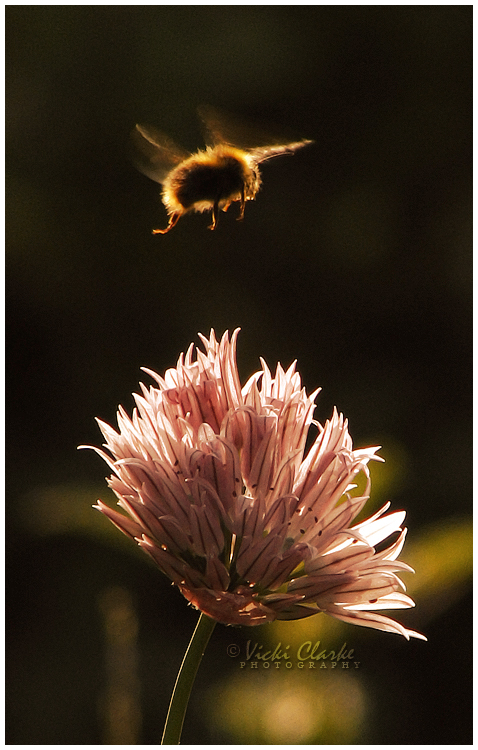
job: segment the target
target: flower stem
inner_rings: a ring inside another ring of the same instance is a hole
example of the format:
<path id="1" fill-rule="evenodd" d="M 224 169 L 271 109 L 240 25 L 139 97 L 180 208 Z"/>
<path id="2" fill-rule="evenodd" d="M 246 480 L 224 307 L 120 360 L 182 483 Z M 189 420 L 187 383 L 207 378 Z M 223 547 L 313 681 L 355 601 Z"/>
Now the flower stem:
<path id="1" fill-rule="evenodd" d="M 185 715 L 187 708 L 192 687 L 203 655 L 216 624 L 216 621 L 201 613 L 185 655 L 176 680 L 166 720 L 161 744 L 179 744 Z"/>

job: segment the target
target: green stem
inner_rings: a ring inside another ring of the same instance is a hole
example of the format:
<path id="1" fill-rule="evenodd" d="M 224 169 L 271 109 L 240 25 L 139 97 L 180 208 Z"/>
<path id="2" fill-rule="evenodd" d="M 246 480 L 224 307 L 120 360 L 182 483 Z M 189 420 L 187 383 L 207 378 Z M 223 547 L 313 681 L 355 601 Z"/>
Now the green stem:
<path id="1" fill-rule="evenodd" d="M 185 715 L 187 708 L 192 687 L 203 655 L 216 624 L 216 621 L 201 613 L 178 674 L 172 696 L 165 725 L 161 744 L 179 744 Z"/>

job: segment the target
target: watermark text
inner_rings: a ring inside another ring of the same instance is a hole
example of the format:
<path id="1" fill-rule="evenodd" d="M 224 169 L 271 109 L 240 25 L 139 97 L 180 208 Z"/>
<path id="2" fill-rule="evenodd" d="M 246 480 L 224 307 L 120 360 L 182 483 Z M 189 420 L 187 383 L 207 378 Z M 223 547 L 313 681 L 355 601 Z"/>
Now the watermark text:
<path id="1" fill-rule="evenodd" d="M 238 659 L 240 669 L 268 669 L 272 668 L 279 669 L 290 669 L 294 667 L 301 669 L 358 669 L 360 664 L 355 655 L 354 649 L 350 649 L 345 642 L 338 650 L 322 646 L 320 641 L 313 642 L 307 640 L 300 644 L 297 648 L 291 649 L 290 644 L 284 647 L 281 642 L 272 647 L 248 640 L 243 648 L 236 644 L 230 644 L 226 650 L 229 657 Z"/>

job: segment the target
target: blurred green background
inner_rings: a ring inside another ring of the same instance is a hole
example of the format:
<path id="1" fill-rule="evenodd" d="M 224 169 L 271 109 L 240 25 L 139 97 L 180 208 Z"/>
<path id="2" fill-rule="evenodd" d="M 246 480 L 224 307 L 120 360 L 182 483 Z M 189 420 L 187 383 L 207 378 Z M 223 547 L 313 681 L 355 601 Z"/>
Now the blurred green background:
<path id="1" fill-rule="evenodd" d="M 320 615 L 302 622 L 248 629 L 216 628 L 198 676 L 184 729 L 183 744 L 370 744 L 461 744 L 471 742 L 471 602 L 470 569 L 471 459 L 471 6 L 7 6 L 7 459 L 7 742 L 13 744 L 158 744 L 174 678 L 198 616 L 138 549 L 90 508 L 97 499 L 112 500 L 104 482 L 106 467 L 94 453 L 76 451 L 76 445 L 101 443 L 94 416 L 113 423 L 119 402 L 129 409 L 144 365 L 162 373 L 200 332 L 240 328 L 238 363 L 243 379 L 258 369 L 258 356 L 287 365 L 295 358 L 308 391 L 322 385 L 315 417 L 325 422 L 335 405 L 348 416 L 356 447 L 381 444 L 386 464 L 374 465 L 370 511 L 391 499 L 393 509 L 406 509 L 409 537 L 402 556 L 418 570 L 406 580 L 418 606 L 398 618 L 429 636 L 428 644 L 340 624 Z M 205 102 L 251 121 L 316 141 L 312 148 L 263 166 L 264 188 L 238 224 L 232 208 L 211 234 L 206 216 L 186 216 L 169 235 L 153 237 L 150 230 L 167 223 L 157 185 L 133 170 L 128 159 L 128 134 L 136 122 L 155 124 L 191 151 L 203 144 L 194 109 Z M 226 651 L 230 644 L 295 645 L 318 639 L 331 650 L 346 642 L 361 663 L 355 670 L 244 670 Z"/>

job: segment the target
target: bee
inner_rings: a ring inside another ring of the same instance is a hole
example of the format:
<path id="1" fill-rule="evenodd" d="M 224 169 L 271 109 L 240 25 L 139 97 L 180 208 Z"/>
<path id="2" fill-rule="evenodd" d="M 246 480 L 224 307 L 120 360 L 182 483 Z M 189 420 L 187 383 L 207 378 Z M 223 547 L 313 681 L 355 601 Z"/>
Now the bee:
<path id="1" fill-rule="evenodd" d="M 260 164 L 274 157 L 293 154 L 299 149 L 313 142 L 309 140 L 252 148 L 241 148 L 235 144 L 234 126 L 215 110 L 208 107 L 200 107 L 199 113 L 206 127 L 206 149 L 192 154 L 180 148 L 164 134 L 152 127 L 138 124 L 133 131 L 132 136 L 136 149 L 136 167 L 147 176 L 162 185 L 161 197 L 169 216 L 168 226 L 164 229 L 154 229 L 152 234 L 165 234 L 175 226 L 181 216 L 192 211 L 201 212 L 212 211 L 212 222 L 208 229 L 214 230 L 217 226 L 220 209 L 225 212 L 234 201 L 240 204 L 238 220 L 243 220 L 246 201 L 254 200 L 261 185 Z"/>

